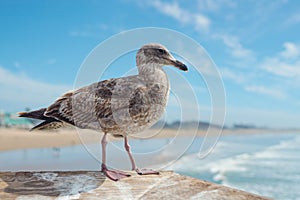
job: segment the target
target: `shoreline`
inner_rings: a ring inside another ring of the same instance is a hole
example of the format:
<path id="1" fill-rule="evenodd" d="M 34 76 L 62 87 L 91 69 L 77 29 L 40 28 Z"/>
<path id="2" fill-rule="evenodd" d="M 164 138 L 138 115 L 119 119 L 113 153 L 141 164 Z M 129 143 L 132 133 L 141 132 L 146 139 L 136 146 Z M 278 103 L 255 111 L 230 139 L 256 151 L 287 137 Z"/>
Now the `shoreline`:
<path id="1" fill-rule="evenodd" d="M 87 143 L 100 143 L 103 133 L 89 130 L 85 130 L 72 128 L 66 129 L 62 129 L 54 131 L 36 131 L 30 132 L 29 130 L 21 129 L 0 128 L 0 151 L 6 151 L 23 149 L 40 148 L 47 148 L 64 147 L 82 144 L 82 142 Z M 205 136 L 207 132 L 206 130 L 182 130 L 180 131 L 168 129 L 149 129 L 147 130 L 129 137 L 131 139 L 151 139 L 166 138 L 190 136 L 192 137 L 199 136 Z M 226 129 L 222 130 L 218 129 L 211 129 L 210 135 L 218 136 L 218 135 L 221 130 L 221 135 L 234 135 L 255 134 L 278 133 L 300 133 L 300 130 L 283 130 L 261 129 Z M 111 141 L 121 140 L 123 138 L 110 136 L 109 135 L 108 140 Z"/>

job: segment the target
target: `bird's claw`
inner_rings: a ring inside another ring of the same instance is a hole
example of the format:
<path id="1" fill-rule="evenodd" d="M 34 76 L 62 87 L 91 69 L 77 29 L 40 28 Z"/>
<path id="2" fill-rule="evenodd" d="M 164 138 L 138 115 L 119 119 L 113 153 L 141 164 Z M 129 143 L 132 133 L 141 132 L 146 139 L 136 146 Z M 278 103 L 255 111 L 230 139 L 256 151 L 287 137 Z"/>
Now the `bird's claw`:
<path id="1" fill-rule="evenodd" d="M 105 167 L 104 168 L 103 166 L 101 171 L 105 174 L 105 176 L 114 181 L 117 181 L 123 178 L 130 177 L 131 175 L 125 172 L 124 172 L 117 170 L 110 170 Z"/>

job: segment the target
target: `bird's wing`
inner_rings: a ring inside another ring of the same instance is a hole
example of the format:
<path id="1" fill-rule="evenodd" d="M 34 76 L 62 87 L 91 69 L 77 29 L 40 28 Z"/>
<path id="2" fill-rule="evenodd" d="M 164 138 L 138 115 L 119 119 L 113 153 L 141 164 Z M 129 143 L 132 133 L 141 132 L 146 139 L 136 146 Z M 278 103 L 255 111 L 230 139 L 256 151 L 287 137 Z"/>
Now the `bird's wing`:
<path id="1" fill-rule="evenodd" d="M 129 108 L 130 100 L 132 97 L 132 95 L 136 93 L 136 97 L 133 97 L 133 99 L 137 99 L 141 92 L 138 92 L 137 88 L 143 87 L 143 84 L 134 76 L 130 77 L 115 79 L 111 79 L 99 82 L 79 89 L 65 94 L 48 107 L 45 113 L 45 116 L 52 117 L 61 121 L 71 124 L 80 128 L 100 129 L 99 121 L 102 119 L 114 119 L 113 113 L 123 109 L 124 108 Z M 133 109 L 133 113 L 136 113 L 137 108 Z"/>
<path id="2" fill-rule="evenodd" d="M 151 107 L 151 101 L 149 95 L 149 89 L 146 87 L 137 87 L 130 98 L 129 103 L 129 112 L 131 119 L 135 122 L 144 124 L 143 123 L 145 122 L 141 119 L 145 119 L 147 116 Z"/>

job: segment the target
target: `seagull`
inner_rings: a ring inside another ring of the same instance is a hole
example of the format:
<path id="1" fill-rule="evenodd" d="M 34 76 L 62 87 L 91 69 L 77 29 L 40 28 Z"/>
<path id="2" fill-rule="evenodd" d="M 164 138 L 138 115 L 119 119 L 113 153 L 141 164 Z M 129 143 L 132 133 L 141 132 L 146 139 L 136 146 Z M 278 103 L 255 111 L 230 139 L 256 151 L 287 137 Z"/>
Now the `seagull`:
<path id="1" fill-rule="evenodd" d="M 143 45 L 136 54 L 136 64 L 138 71 L 137 75 L 118 78 L 113 78 L 95 83 L 64 94 L 48 107 L 29 112 L 23 112 L 19 113 L 19 117 L 24 117 L 42 120 L 42 122 L 31 129 L 32 130 L 54 129 L 59 128 L 67 124 L 83 129 L 89 129 L 104 132 L 101 142 L 102 148 L 102 158 L 101 171 L 110 179 L 114 182 L 131 175 L 127 173 L 119 170 L 108 169 L 106 163 L 106 156 L 107 134 L 115 136 L 120 136 L 124 138 L 124 147 L 127 152 L 132 166 L 132 170 L 136 171 L 139 175 L 156 174 L 160 172 L 148 169 L 140 169 L 136 166 L 135 161 L 132 155 L 128 141 L 128 136 L 142 131 L 150 127 L 157 122 L 164 112 L 167 104 L 170 88 L 168 77 L 162 67 L 165 66 L 173 66 L 184 71 L 188 70 L 187 66 L 173 57 L 166 47 L 157 43 Z"/>

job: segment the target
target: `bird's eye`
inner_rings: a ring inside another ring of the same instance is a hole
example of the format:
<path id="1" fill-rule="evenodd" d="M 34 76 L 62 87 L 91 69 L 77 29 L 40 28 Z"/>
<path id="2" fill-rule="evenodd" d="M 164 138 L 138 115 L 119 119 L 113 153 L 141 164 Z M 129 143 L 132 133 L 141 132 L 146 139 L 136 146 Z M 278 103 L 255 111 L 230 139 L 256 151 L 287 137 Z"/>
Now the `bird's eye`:
<path id="1" fill-rule="evenodd" d="M 159 54 L 161 54 L 161 55 L 166 53 L 167 52 L 163 49 L 158 49 Z"/>

